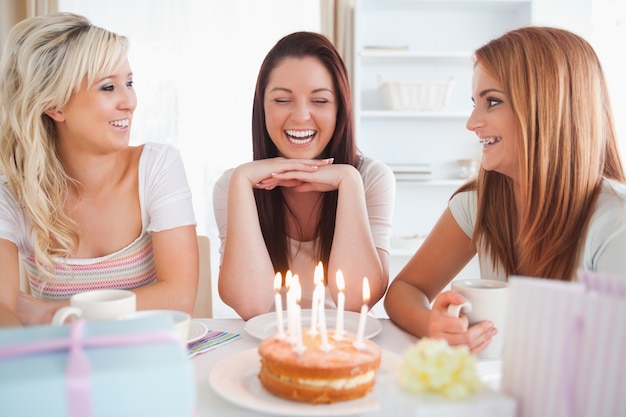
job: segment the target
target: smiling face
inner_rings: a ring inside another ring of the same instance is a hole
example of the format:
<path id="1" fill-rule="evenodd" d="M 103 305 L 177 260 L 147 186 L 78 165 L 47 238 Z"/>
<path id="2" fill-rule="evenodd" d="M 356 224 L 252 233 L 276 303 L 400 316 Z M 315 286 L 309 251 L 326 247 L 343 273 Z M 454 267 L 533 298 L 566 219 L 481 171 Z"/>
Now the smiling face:
<path id="1" fill-rule="evenodd" d="M 282 60 L 271 72 L 265 92 L 264 99 L 266 128 L 280 155 L 287 158 L 311 159 L 319 157 L 331 139 L 335 129 L 337 114 L 337 105 L 332 76 L 323 64 L 317 59 L 313 57 L 295 58 L 289 57 Z"/>
<path id="2" fill-rule="evenodd" d="M 474 108 L 466 125 L 467 129 L 475 132 L 483 146 L 482 165 L 485 170 L 498 172 L 517 180 L 518 141 L 520 140 L 516 126 L 516 118 L 512 108 L 510 99 L 501 84 L 479 64 L 474 69 L 472 84 L 472 99 L 474 103 Z"/>
<path id="3" fill-rule="evenodd" d="M 74 92 L 66 105 L 60 111 L 50 111 L 46 113 L 56 122 L 59 134 L 59 147 L 70 147 L 76 150 L 85 150 L 89 149 L 96 152 L 107 152 L 126 148 L 129 144 L 132 116 L 137 104 L 137 98 L 133 87 L 132 74 L 128 61 L 124 60 L 121 65 L 111 73 L 98 80 L 89 88 L 84 81 L 79 90 Z"/>

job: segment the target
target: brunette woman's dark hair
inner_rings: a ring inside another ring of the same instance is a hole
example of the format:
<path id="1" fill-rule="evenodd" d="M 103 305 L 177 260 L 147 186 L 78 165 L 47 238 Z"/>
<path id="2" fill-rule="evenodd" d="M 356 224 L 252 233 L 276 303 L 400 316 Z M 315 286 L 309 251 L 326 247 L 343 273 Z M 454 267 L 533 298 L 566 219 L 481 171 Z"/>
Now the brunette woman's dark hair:
<path id="1" fill-rule="evenodd" d="M 254 97 L 252 119 L 253 159 L 258 160 L 279 156 L 278 151 L 271 139 L 266 127 L 264 101 L 265 92 L 271 72 L 286 58 L 299 58 L 312 57 L 318 59 L 326 68 L 333 79 L 337 105 L 337 117 L 335 130 L 328 144 L 319 158 L 334 157 L 334 163 L 347 164 L 358 167 L 360 158 L 354 138 L 353 109 L 347 69 L 337 50 L 327 38 L 320 34 L 312 32 L 295 32 L 280 39 L 267 55 L 262 63 L 257 80 Z M 289 240 L 287 234 L 287 216 L 291 214 L 283 196 L 281 186 L 271 191 L 255 189 L 254 191 L 262 234 L 275 270 L 285 274 L 288 269 L 288 258 Z M 326 268 L 328 264 L 334 234 L 338 194 L 337 190 L 330 192 L 325 192 L 322 198 L 321 215 L 317 222 L 317 234 L 319 238 L 318 255 Z"/>

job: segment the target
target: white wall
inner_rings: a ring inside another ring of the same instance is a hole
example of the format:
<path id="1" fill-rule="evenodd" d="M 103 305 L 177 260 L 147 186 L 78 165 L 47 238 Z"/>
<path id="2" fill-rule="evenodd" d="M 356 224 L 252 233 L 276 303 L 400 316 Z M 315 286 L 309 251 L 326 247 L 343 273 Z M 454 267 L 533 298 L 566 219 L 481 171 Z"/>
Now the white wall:
<path id="1" fill-rule="evenodd" d="M 592 45 L 596 51 L 603 65 L 611 93 L 611 97 L 622 158 L 626 162 L 626 0 L 534 0 L 532 17 L 534 24 L 557 26 L 573 31 L 586 38 Z"/>
<path id="2" fill-rule="evenodd" d="M 626 162 L 626 0 L 593 0 L 592 18 L 591 23 L 592 27 L 590 40 L 602 62 L 611 92 L 611 100 L 614 112 L 614 118 L 621 147 L 622 160 Z"/>

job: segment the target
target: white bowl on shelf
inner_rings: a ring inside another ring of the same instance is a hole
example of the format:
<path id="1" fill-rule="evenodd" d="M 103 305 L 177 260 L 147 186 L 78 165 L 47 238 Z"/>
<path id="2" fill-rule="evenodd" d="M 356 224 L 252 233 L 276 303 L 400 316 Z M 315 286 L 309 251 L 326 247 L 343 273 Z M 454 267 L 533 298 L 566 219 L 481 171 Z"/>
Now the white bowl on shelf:
<path id="1" fill-rule="evenodd" d="M 385 109 L 397 111 L 419 111 L 430 112 L 443 111 L 447 110 L 450 93 L 454 82 L 453 77 L 446 81 L 427 81 L 405 82 L 393 82 L 385 81 L 379 75 L 379 90 Z"/>

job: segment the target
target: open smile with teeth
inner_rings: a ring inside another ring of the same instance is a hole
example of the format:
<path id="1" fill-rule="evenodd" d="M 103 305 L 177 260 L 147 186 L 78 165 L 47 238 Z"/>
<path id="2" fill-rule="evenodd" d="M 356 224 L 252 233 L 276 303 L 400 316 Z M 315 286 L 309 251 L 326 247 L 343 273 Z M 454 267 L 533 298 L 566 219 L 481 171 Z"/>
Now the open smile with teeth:
<path id="1" fill-rule="evenodd" d="M 312 141 L 314 136 L 315 136 L 316 132 L 315 130 L 286 130 L 285 133 L 291 143 L 298 145 L 304 145 Z"/>
<path id="2" fill-rule="evenodd" d="M 117 127 L 124 128 L 129 126 L 129 119 L 121 119 L 123 120 L 118 120 L 110 122 L 108 123 L 111 124 L 113 126 Z"/>
<path id="3" fill-rule="evenodd" d="M 481 139 L 480 142 L 483 146 L 483 147 L 487 147 L 495 143 L 497 143 L 501 141 L 503 139 L 500 137 L 491 137 L 489 138 Z"/>

